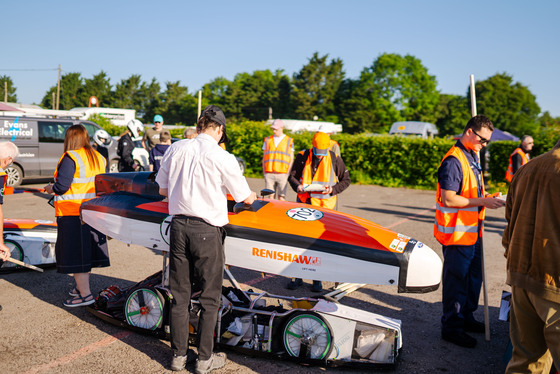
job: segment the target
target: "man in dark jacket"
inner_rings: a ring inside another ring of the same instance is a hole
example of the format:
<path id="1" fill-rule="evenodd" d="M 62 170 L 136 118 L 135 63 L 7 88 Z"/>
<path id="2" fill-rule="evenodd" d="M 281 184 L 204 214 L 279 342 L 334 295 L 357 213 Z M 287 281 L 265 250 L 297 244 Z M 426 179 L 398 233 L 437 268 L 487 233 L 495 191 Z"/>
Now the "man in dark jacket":
<path id="1" fill-rule="evenodd" d="M 536 158 L 518 170 L 513 177 L 507 196 L 506 209 L 506 219 L 508 223 L 504 231 L 502 242 L 507 260 L 507 283 L 511 285 L 512 295 L 510 317 L 510 335 L 513 347 L 512 356 L 505 373 L 537 372 L 549 373 L 553 360 L 557 370 L 560 366 L 560 187 L 560 140 L 552 150 Z"/>
<path id="2" fill-rule="evenodd" d="M 314 135 L 312 148 L 301 152 L 296 156 L 292 167 L 289 174 L 288 181 L 293 189 L 298 195 L 298 202 L 334 209 L 337 203 L 337 195 L 346 189 L 351 183 L 348 171 L 341 157 L 337 156 L 334 152 L 329 150 L 330 144 L 330 138 L 328 134 L 322 132 L 318 132 Z M 294 290 L 303 284 L 302 279 L 298 278 L 293 278 L 286 288 Z M 322 291 L 322 286 L 321 281 L 313 280 L 312 292 L 318 292 Z M 322 186 L 322 191 L 310 190 L 306 191 L 307 185 Z"/>

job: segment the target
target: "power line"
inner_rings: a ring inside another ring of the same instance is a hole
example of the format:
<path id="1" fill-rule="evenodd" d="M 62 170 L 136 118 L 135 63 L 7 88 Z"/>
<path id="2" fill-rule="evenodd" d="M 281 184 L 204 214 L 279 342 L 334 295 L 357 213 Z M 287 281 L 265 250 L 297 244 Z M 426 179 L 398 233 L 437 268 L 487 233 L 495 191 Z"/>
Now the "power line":
<path id="1" fill-rule="evenodd" d="M 28 69 L 8 69 L 0 68 L 0 71 L 55 71 L 59 69 L 57 68 L 46 68 Z"/>

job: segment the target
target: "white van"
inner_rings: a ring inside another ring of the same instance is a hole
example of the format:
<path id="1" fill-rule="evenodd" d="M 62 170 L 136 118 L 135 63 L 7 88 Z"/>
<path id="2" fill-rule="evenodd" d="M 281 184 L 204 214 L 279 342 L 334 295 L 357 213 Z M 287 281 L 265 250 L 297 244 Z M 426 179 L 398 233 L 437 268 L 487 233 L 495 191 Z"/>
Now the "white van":
<path id="1" fill-rule="evenodd" d="M 434 124 L 425 122 L 413 121 L 405 121 L 401 122 L 397 122 L 393 123 L 389 132 L 390 135 L 410 135 L 420 137 L 424 139 L 432 138 L 439 133 L 438 132 L 437 128 Z"/>
<path id="2" fill-rule="evenodd" d="M 110 120 L 112 124 L 119 126 L 126 126 L 130 120 L 135 119 L 136 111 L 133 109 L 109 108 L 97 107 L 76 107 L 69 110 L 73 112 L 80 113 L 79 119 L 85 120 L 89 119 L 91 115 L 97 114 L 101 116 Z"/>

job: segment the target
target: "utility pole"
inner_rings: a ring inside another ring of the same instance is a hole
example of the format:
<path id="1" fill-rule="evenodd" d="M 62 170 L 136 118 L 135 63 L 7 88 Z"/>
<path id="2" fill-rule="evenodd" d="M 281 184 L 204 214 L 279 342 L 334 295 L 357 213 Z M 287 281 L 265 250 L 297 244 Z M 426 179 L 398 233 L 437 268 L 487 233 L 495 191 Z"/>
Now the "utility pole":
<path id="1" fill-rule="evenodd" d="M 202 92 L 200 89 L 198 92 L 198 114 L 196 123 L 197 121 L 198 123 L 198 118 L 200 118 L 201 112 L 201 106 Z"/>
<path id="2" fill-rule="evenodd" d="M 272 119 L 272 115 L 273 111 L 272 112 L 272 107 L 269 107 L 269 112 L 268 119 Z"/>
<path id="3" fill-rule="evenodd" d="M 53 90 L 52 95 L 52 109 L 55 110 L 56 106 L 56 94 Z"/>
<path id="4" fill-rule="evenodd" d="M 57 95 L 56 106 L 56 110 L 59 110 L 60 94 L 60 89 L 61 71 L 61 66 L 59 63 L 58 68 L 58 72 L 57 89 Z"/>
<path id="5" fill-rule="evenodd" d="M 7 79 L 4 83 L 4 102 L 7 103 L 8 97 L 8 92 Z"/>

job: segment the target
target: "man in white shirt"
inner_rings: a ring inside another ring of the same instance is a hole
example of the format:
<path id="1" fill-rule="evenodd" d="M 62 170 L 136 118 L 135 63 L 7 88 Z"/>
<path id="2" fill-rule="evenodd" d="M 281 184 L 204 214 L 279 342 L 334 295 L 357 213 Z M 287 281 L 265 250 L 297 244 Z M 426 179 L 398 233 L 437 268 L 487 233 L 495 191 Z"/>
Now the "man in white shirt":
<path id="1" fill-rule="evenodd" d="M 173 215 L 170 233 L 170 290 L 173 296 L 170 317 L 171 343 L 173 354 L 171 370 L 181 370 L 195 358 L 194 351 L 188 349 L 189 321 L 189 306 L 191 295 L 191 288 L 195 275 L 192 270 L 196 268 L 196 281 L 203 287 L 199 300 L 202 307 L 197 331 L 198 339 L 198 358 L 195 369 L 198 374 L 206 373 L 225 365 L 226 357 L 221 353 L 213 354 L 214 334 L 221 297 L 225 256 L 223 245 L 226 235 L 224 227 L 228 222 L 227 201 L 227 190 L 232 195 L 235 201 L 250 204 L 256 199 L 256 194 L 251 191 L 234 156 L 222 149 L 219 145 L 227 140 L 225 115 L 219 107 L 211 105 L 204 109 L 197 123 L 199 135 L 195 138 L 174 143 L 164 155 L 156 180 L 160 187 L 160 194 L 169 197 L 169 213 Z"/>

